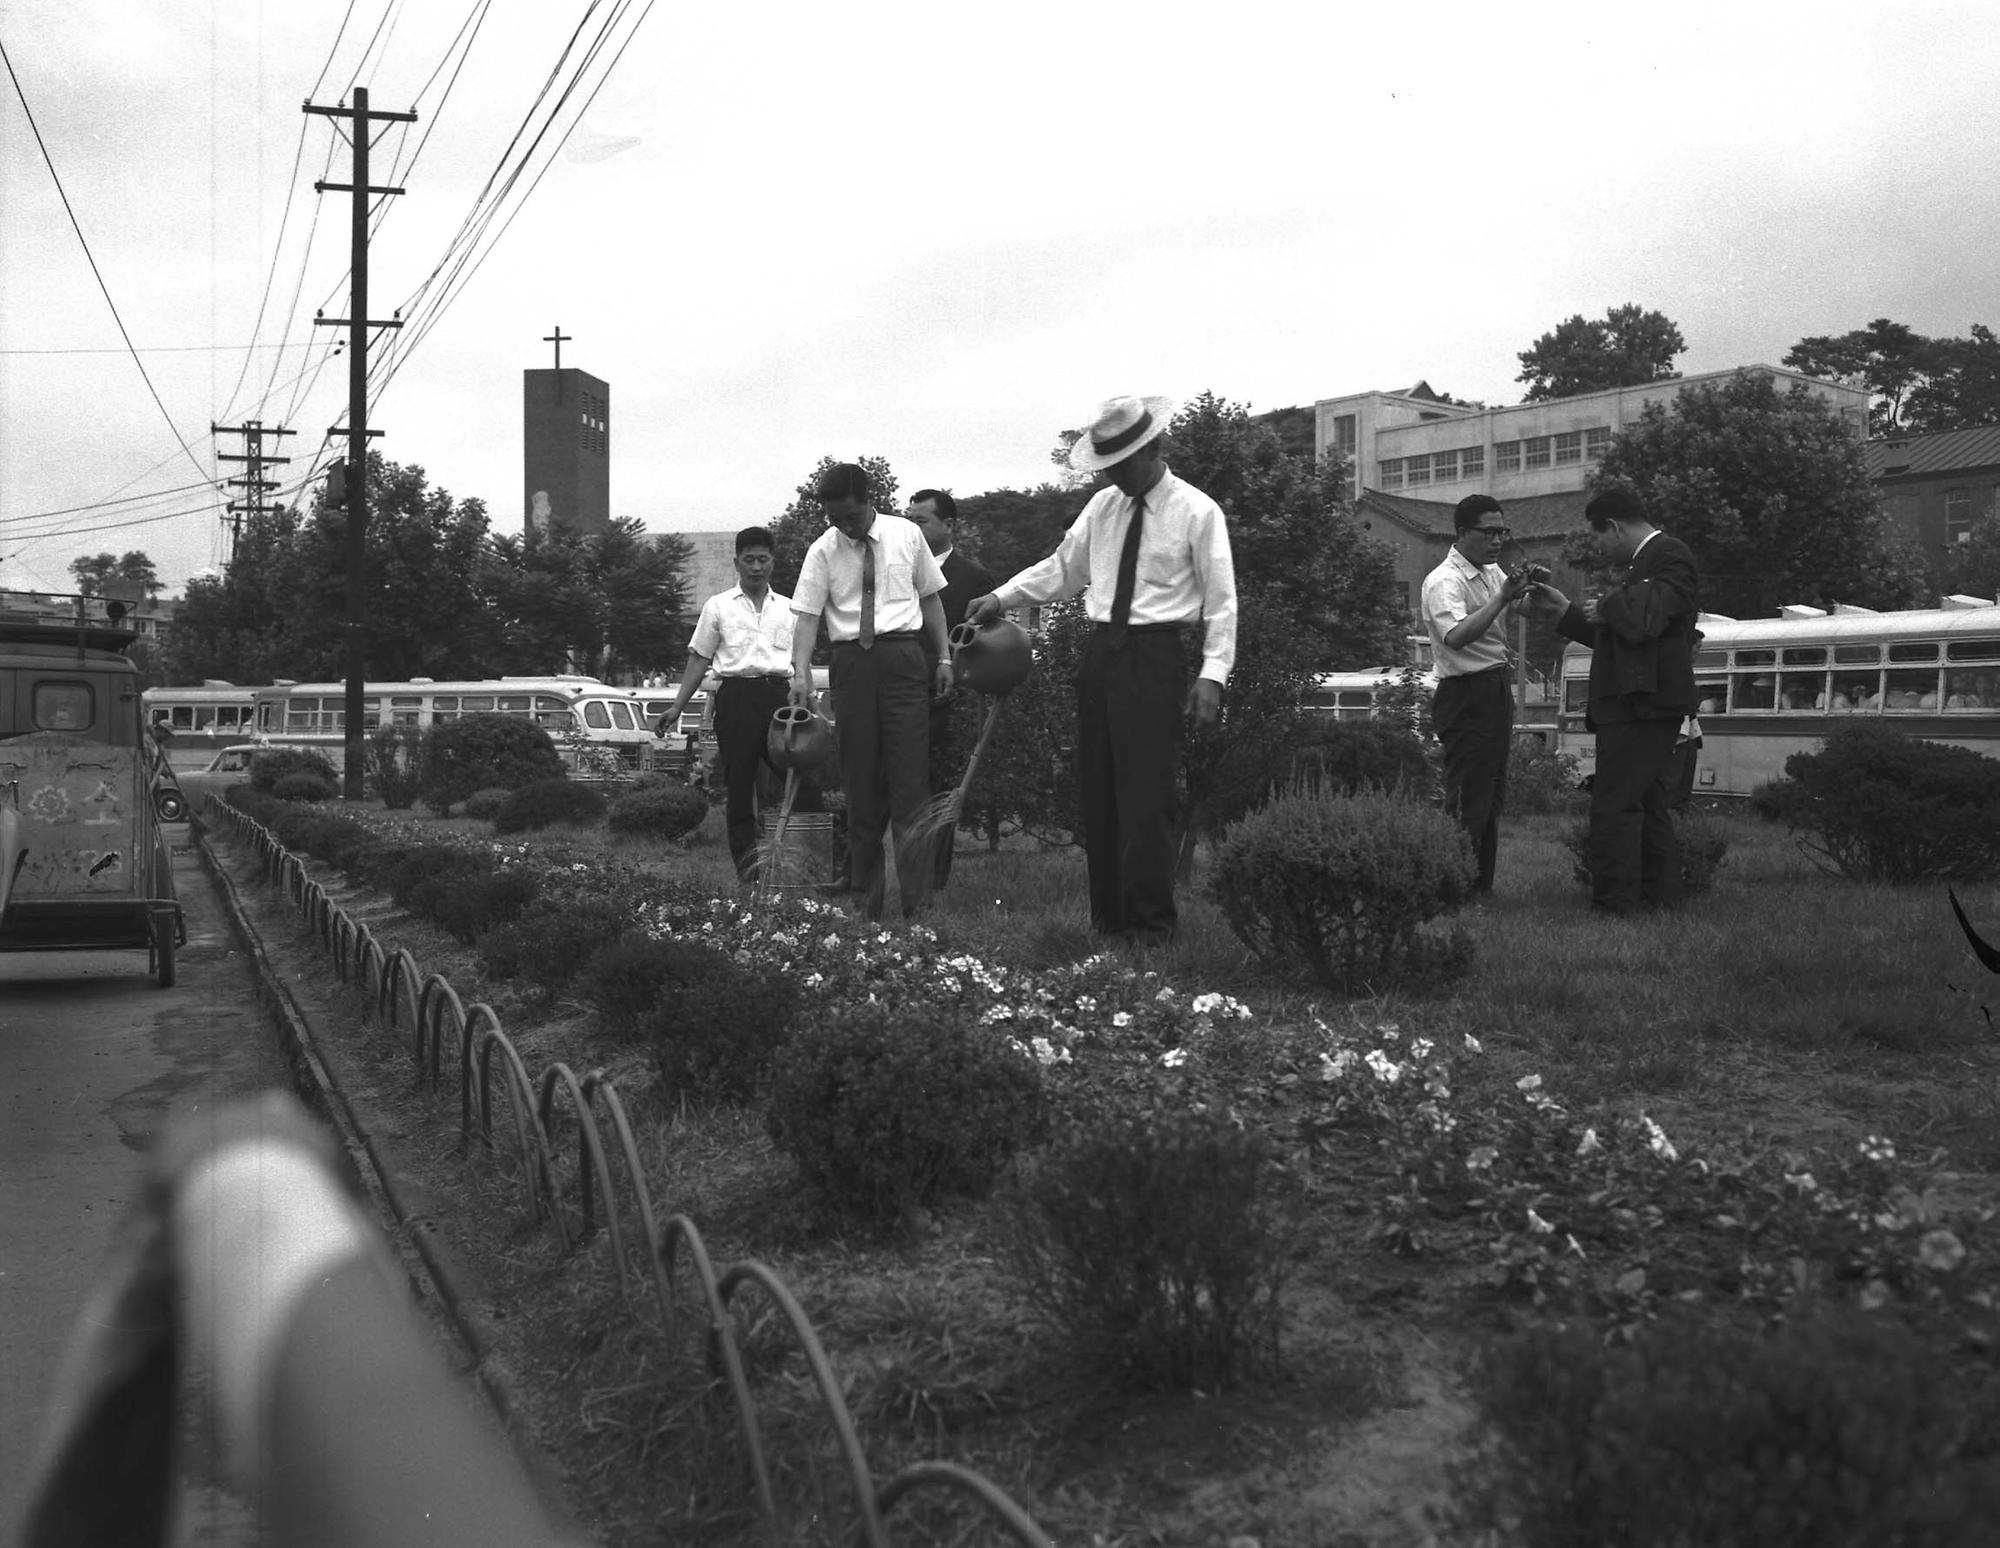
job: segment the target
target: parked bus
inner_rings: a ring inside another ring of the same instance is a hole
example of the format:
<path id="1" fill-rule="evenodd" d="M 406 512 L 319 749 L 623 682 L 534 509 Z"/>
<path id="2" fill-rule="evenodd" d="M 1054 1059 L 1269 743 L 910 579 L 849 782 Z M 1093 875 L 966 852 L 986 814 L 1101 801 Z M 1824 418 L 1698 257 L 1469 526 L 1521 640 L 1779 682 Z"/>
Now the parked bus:
<path id="1" fill-rule="evenodd" d="M 1914 735 L 2000 756 L 2000 606 L 1980 598 L 1952 597 L 1939 608 L 1878 612 L 1841 603 L 1830 612 L 1803 606 L 1786 607 L 1777 618 L 1744 621 L 1713 614 L 1700 615 L 1701 636 L 1694 659 L 1702 747 L 1696 781 L 1698 792 L 1745 797 L 1760 785 L 1781 777 L 1790 754 L 1813 750 L 1832 728 L 1855 716 L 1875 716 Z M 1590 650 L 1572 642 L 1565 652 L 1558 749 L 1576 755 L 1587 773 L 1594 764 L 1594 739 L 1584 729 Z"/>
<path id="2" fill-rule="evenodd" d="M 604 771 L 606 758 L 628 772 L 654 768 L 661 751 L 685 749 L 684 740 L 661 748 L 630 690 L 607 685 L 592 676 L 560 675 L 467 681 L 370 682 L 364 685 L 364 732 L 385 724 L 429 729 L 473 713 L 496 713 L 529 718 L 549 732 L 567 769 L 585 777 Z M 338 764 L 345 728 L 344 684 L 283 682 L 253 690 L 253 739 L 261 744 L 316 748 Z"/>
<path id="3" fill-rule="evenodd" d="M 170 762 L 177 769 L 202 769 L 221 748 L 244 741 L 249 736 L 253 718 L 252 689 L 210 679 L 198 687 L 149 688 L 143 694 L 144 718 L 149 728 L 162 722 L 173 735 L 165 744 Z"/>

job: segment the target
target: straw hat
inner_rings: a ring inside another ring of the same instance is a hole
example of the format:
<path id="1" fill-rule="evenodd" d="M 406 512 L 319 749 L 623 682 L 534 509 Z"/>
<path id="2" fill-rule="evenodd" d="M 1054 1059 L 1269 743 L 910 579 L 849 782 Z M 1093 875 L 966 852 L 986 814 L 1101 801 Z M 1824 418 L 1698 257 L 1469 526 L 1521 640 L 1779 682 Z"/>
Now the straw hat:
<path id="1" fill-rule="evenodd" d="M 1068 466 L 1079 472 L 1096 472 L 1119 463 L 1164 433 L 1177 406 L 1170 398 L 1125 396 L 1110 399 L 1101 404 L 1086 430 L 1069 451 Z"/>

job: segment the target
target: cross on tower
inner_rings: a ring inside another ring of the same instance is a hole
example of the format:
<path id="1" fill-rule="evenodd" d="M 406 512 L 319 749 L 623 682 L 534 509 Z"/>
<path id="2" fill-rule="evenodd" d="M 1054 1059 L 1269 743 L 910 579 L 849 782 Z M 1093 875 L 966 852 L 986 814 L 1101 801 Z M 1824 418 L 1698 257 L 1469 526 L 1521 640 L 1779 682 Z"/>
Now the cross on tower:
<path id="1" fill-rule="evenodd" d="M 556 324 L 554 333 L 549 336 L 544 336 L 543 342 L 551 342 L 555 345 L 554 362 L 555 369 L 560 370 L 560 346 L 563 341 L 573 340 L 573 336 L 563 335 L 560 329 L 560 324 Z"/>

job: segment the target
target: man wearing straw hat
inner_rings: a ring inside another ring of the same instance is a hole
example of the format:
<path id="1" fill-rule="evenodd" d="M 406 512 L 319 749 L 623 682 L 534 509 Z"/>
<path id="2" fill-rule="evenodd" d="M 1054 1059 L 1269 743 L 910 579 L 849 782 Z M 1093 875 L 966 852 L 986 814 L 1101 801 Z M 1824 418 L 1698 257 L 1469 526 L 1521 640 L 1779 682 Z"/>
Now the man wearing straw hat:
<path id="1" fill-rule="evenodd" d="M 1164 944 L 1178 923 L 1173 888 L 1178 834 L 1176 777 L 1185 717 L 1204 727 L 1216 723 L 1235 652 L 1237 605 L 1233 561 L 1224 516 L 1215 501 L 1168 470 L 1161 440 L 1175 407 L 1163 397 L 1120 397 L 1104 402 L 1069 454 L 1074 470 L 1105 475 L 1105 481 L 1050 556 L 969 605 L 966 618 L 979 624 L 1022 604 L 1043 604 L 1084 590 L 1093 630 L 1078 674 L 1078 769 L 1093 928 L 1144 945 Z M 1181 633 L 1205 624 L 1201 668 L 1188 686 Z"/>
<path id="2" fill-rule="evenodd" d="M 869 918 L 881 918 L 887 893 L 882 839 L 892 820 L 904 918 L 929 899 L 932 855 L 920 822 L 928 801 L 928 713 L 931 697 L 950 693 L 953 677 L 939 593 L 945 580 L 920 528 L 902 517 L 875 512 L 868 472 L 857 464 L 838 464 L 823 473 L 816 491 L 830 526 L 807 550 L 792 602 L 794 616 L 792 703 L 812 708 L 811 658 L 823 615 L 832 647 L 829 678 L 848 815 L 848 884 L 862 896 Z"/>
<path id="3" fill-rule="evenodd" d="M 740 584 L 706 600 L 690 641 L 688 661 L 672 707 L 654 726 L 657 738 L 678 726 L 686 704 L 705 674 L 712 669 L 718 680 L 713 720 L 726 796 L 726 831 L 731 854 L 740 878 L 749 881 L 758 836 L 755 783 L 760 762 L 768 764 L 766 748 L 772 714 L 786 702 L 794 624 L 790 598 L 775 592 L 770 583 L 774 562 L 774 539 L 769 529 L 753 525 L 736 533 L 734 565 Z"/>

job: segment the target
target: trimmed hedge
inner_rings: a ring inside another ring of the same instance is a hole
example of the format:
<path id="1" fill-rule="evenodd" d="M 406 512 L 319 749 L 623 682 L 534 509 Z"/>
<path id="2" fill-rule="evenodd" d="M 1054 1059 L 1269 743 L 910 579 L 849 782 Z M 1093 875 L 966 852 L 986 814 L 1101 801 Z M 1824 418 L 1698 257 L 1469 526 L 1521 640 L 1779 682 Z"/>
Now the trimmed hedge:
<path id="1" fill-rule="evenodd" d="M 563 778 L 555 778 L 521 786 L 510 793 L 492 818 L 495 833 L 506 834 L 542 829 L 559 822 L 588 826 L 602 822 L 606 811 L 606 798 L 595 788 Z"/>
<path id="2" fill-rule="evenodd" d="M 424 779 L 422 794 L 425 803 L 441 816 L 478 790 L 494 786 L 512 790 L 538 781 L 562 778 L 563 766 L 552 740 L 542 727 L 521 717 L 495 714 L 472 714 L 429 730 L 423 755 Z"/>
<path id="3" fill-rule="evenodd" d="M 1983 881 L 2000 875 L 2000 761 L 1965 748 L 1911 737 L 1892 726 L 1867 719 L 1835 727 L 1817 753 L 1793 754 L 1784 769 L 1794 788 L 1785 793 L 1781 809 L 1786 821 L 1803 831 L 1802 845 L 1826 867 L 1851 879 L 1905 884 L 1931 880 Z"/>

